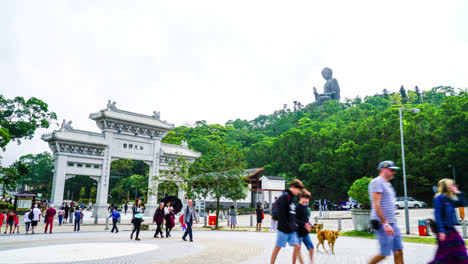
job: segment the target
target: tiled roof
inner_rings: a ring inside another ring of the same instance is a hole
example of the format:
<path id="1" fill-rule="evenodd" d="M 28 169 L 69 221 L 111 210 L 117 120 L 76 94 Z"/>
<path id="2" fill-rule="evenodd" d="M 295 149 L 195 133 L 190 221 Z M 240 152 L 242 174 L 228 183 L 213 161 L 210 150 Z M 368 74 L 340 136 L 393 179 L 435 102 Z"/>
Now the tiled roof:
<path id="1" fill-rule="evenodd" d="M 110 119 L 119 120 L 132 123 L 151 127 L 155 127 L 169 130 L 175 127 L 173 125 L 154 118 L 151 116 L 144 115 L 130 112 L 118 109 L 104 109 L 99 112 L 90 114 L 90 118 L 94 120 L 104 119 L 108 118 Z"/>
<path id="2" fill-rule="evenodd" d="M 264 170 L 264 168 L 253 168 L 251 169 L 247 169 L 244 171 L 248 174 L 245 176 L 250 177 L 258 173 L 259 172 Z"/>
<path id="3" fill-rule="evenodd" d="M 105 146 L 107 143 L 103 135 L 98 133 L 84 131 L 72 129 L 67 130 L 61 130 L 55 131 L 51 133 L 45 134 L 41 137 L 44 141 L 50 142 L 55 141 L 64 141 L 69 142 L 86 143 L 96 145 L 101 145 Z"/>
<path id="4" fill-rule="evenodd" d="M 190 149 L 184 148 L 183 146 L 179 145 L 170 144 L 162 143 L 161 146 L 161 152 L 164 154 L 182 156 L 196 158 L 200 157 L 201 155 L 200 153 Z"/>

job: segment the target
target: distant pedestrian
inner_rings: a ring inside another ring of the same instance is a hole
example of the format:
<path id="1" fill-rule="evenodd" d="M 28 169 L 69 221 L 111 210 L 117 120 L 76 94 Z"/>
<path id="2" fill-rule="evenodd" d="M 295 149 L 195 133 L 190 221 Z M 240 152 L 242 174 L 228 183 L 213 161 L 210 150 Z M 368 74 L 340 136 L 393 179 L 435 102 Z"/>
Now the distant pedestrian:
<path id="1" fill-rule="evenodd" d="M 113 210 L 109 217 L 110 219 L 112 216 L 113 225 L 113 229 L 112 227 L 111 233 L 115 232 L 113 231 L 115 230 L 117 234 L 119 231 L 117 227 L 117 223 L 119 218 L 120 218 L 120 214 L 117 209 L 117 207 L 113 207 L 115 208 Z"/>
<path id="2" fill-rule="evenodd" d="M 41 212 L 42 216 L 45 216 L 45 212 L 47 211 L 47 204 L 45 200 L 43 202 L 42 200 L 41 208 Z"/>
<path id="3" fill-rule="evenodd" d="M 166 237 L 171 237 L 170 233 L 172 229 L 175 225 L 175 211 L 171 205 L 171 203 L 167 201 L 166 206 L 164 209 L 166 224 Z"/>
<path id="4" fill-rule="evenodd" d="M 65 212 L 64 217 L 64 223 L 67 223 L 69 218 L 70 206 L 69 208 L 68 203 L 65 203 L 64 212 Z"/>
<path id="5" fill-rule="evenodd" d="M 468 263 L 467 249 L 466 249 L 464 241 L 454 227 L 458 222 L 455 208 L 467 206 L 466 200 L 463 194 L 459 191 L 458 186 L 454 184 L 453 180 L 445 178 L 439 181 L 436 196 L 434 200 L 435 217 L 437 226 L 438 236 L 438 248 L 434 259 L 430 264 L 443 263 Z"/>
<path id="6" fill-rule="evenodd" d="M 62 224 L 65 213 L 65 209 L 64 211 L 63 207 L 60 207 L 58 211 L 58 215 L 59 225 L 60 227 L 61 225 Z"/>
<path id="7" fill-rule="evenodd" d="M 1 211 L 0 209 L 0 234 L 1 232 L 1 227 L 2 227 L 6 217 L 5 218 L 5 214 L 2 209 Z"/>
<path id="8" fill-rule="evenodd" d="M 189 235 L 190 241 L 191 242 L 193 242 L 192 226 L 194 222 L 198 223 L 198 219 L 194 208 L 192 200 L 188 200 L 188 204 L 184 211 L 184 215 L 183 219 L 184 223 L 186 223 L 187 228 L 182 238 L 185 242 L 186 240 L 187 235 Z"/>
<path id="9" fill-rule="evenodd" d="M 16 213 L 15 215 L 14 222 L 13 234 L 15 231 L 15 229 L 18 234 L 19 232 L 19 217 Z"/>
<path id="10" fill-rule="evenodd" d="M 372 264 L 380 262 L 393 252 L 394 258 L 394 263 L 403 263 L 403 247 L 401 234 L 395 219 L 395 198 L 396 194 L 394 189 L 389 181 L 394 178 L 394 176 L 399 167 L 396 167 L 393 161 L 383 161 L 378 165 L 379 175 L 370 182 L 368 189 L 371 202 L 371 221 L 376 236 L 380 246 L 380 253 L 372 258 L 370 262 Z"/>
<path id="11" fill-rule="evenodd" d="M 308 210 L 309 206 L 309 202 L 311 195 L 305 188 L 299 196 L 299 202 L 296 207 L 296 222 L 298 227 L 298 231 L 297 231 L 300 243 L 303 243 L 308 251 L 309 251 L 310 261 L 312 264 L 313 260 L 314 246 L 310 237 L 309 233 L 311 229 L 311 225 L 309 221 L 309 214 Z M 293 260 L 293 264 L 297 261 Z"/>
<path id="12" fill-rule="evenodd" d="M 160 203 L 159 207 L 155 210 L 155 212 L 153 216 L 153 223 L 156 223 L 157 226 L 156 231 L 154 235 L 154 238 L 160 238 L 158 237 L 159 233 L 163 239 L 164 237 L 162 230 L 162 226 L 164 219 L 164 203 Z"/>
<path id="13" fill-rule="evenodd" d="M 124 205 L 124 209 L 126 215 L 128 208 L 128 204 L 126 203 Z"/>
<path id="14" fill-rule="evenodd" d="M 271 217 L 270 230 L 270 232 L 275 232 L 277 231 L 277 227 L 278 221 L 277 221 Z M 270 210 L 270 214 L 272 217 L 272 212 L 274 211 Z M 275 197 L 274 201 L 275 199 L 275 203 L 278 198 L 276 197 Z"/>
<path id="15" fill-rule="evenodd" d="M 230 229 L 233 230 L 234 230 L 237 224 L 237 211 L 235 209 L 234 205 L 231 205 L 229 213 L 230 217 Z"/>
<path id="16" fill-rule="evenodd" d="M 132 209 L 133 215 L 132 219 L 133 229 L 131 234 L 130 239 L 133 239 L 133 235 L 136 231 L 136 235 L 135 239 L 136 241 L 140 241 L 139 236 L 141 224 L 143 221 L 143 214 L 144 212 L 141 205 L 141 201 L 139 198 L 135 200 L 135 203 Z"/>
<path id="17" fill-rule="evenodd" d="M 29 232 L 29 231 L 31 224 L 30 214 L 32 214 L 32 210 L 30 209 L 28 209 L 28 210 L 24 215 L 25 231 L 27 235 Z"/>
<path id="18" fill-rule="evenodd" d="M 6 227 L 4 234 L 8 233 L 7 232 L 8 227 L 10 227 L 10 231 L 9 233 L 11 234 L 13 229 L 13 233 L 14 232 L 13 227 L 15 223 L 15 214 L 13 210 L 12 210 L 8 212 L 6 220 L 7 225 L 7 229 Z"/>
<path id="19" fill-rule="evenodd" d="M 41 210 L 39 209 L 37 203 L 31 213 L 33 214 L 33 220 L 32 218 L 31 224 L 32 234 L 34 234 L 35 229 L 39 222 L 41 217 Z"/>
<path id="20" fill-rule="evenodd" d="M 49 209 L 47 209 L 45 217 L 46 221 L 46 223 L 44 233 L 47 233 L 47 229 L 49 226 L 50 225 L 49 233 L 52 233 L 54 217 L 56 214 L 56 209 L 55 211 L 53 204 L 52 206 L 51 204 Z"/>
<path id="21" fill-rule="evenodd" d="M 303 264 L 304 263 L 302 257 L 300 253 L 300 242 L 297 234 L 296 215 L 296 206 L 294 200 L 294 196 L 299 195 L 304 188 L 303 184 L 300 180 L 296 179 L 291 182 L 290 188 L 285 190 L 283 194 L 278 198 L 277 205 L 277 214 L 278 226 L 277 237 L 270 261 L 270 264 L 274 264 L 276 260 L 278 254 L 282 247 L 285 247 L 287 243 L 294 248 L 292 259 L 298 258 L 300 263 Z"/>
<path id="22" fill-rule="evenodd" d="M 74 231 L 80 232 L 80 222 L 83 217 L 82 209 L 78 207 L 77 207 L 74 213 Z"/>
<path id="23" fill-rule="evenodd" d="M 256 214 L 257 222 L 256 229 L 257 231 L 261 231 L 261 228 L 262 222 L 264 218 L 264 214 L 263 209 L 261 204 L 260 203 L 257 205 Z"/>

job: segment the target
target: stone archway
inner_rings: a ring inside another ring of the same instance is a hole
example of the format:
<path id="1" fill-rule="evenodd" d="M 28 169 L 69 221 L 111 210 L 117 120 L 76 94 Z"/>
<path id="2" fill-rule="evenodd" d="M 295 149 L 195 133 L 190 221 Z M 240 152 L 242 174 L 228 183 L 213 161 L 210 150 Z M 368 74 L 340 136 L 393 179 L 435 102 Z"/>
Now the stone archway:
<path id="1" fill-rule="evenodd" d="M 98 179 L 96 206 L 98 215 L 103 217 L 107 215 L 110 170 L 111 162 L 116 159 L 123 158 L 143 161 L 150 166 L 148 178 L 148 190 L 152 190 L 148 195 L 146 207 L 148 213 L 156 208 L 157 196 L 157 181 L 154 176 L 159 176 L 159 171 L 168 168 L 170 160 L 175 160 L 181 157 L 189 162 L 193 162 L 201 154 L 188 148 L 187 143 L 183 142 L 179 145 L 160 143 L 174 125 L 160 119 L 160 112 L 153 112 L 152 116 L 144 115 L 118 109 L 115 102 L 109 101 L 106 108 L 90 115 L 90 119 L 95 121 L 102 133 L 97 133 L 73 129 L 71 123 L 64 120 L 60 129 L 42 136 L 43 141 L 49 142 L 49 146 L 54 153 L 55 161 L 51 200 L 54 205 L 60 206 L 63 202 L 65 179 L 71 175 L 85 175 Z M 84 164 L 80 168 L 69 164 Z M 183 198 L 184 194 L 179 191 L 178 196 Z"/>

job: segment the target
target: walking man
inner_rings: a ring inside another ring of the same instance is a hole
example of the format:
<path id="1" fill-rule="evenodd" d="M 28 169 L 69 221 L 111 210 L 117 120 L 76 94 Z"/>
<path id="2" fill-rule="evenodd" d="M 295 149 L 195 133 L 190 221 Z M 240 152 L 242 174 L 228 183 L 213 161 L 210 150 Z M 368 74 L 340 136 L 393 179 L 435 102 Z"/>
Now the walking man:
<path id="1" fill-rule="evenodd" d="M 46 224 L 44 233 L 47 233 L 47 229 L 50 224 L 50 233 L 52 233 L 53 223 L 54 217 L 56 214 L 56 210 L 55 210 L 53 205 L 50 205 L 50 208 L 46 210 L 46 214 L 45 216 L 46 220 Z"/>
<path id="2" fill-rule="evenodd" d="M 294 201 L 294 196 L 299 195 L 304 188 L 303 184 L 300 180 L 296 179 L 292 181 L 289 189 L 286 189 L 282 195 L 278 199 L 274 206 L 273 218 L 278 219 L 277 236 L 276 242 L 271 257 L 270 264 L 274 264 L 281 248 L 286 246 L 286 243 L 294 247 L 293 255 L 292 257 L 293 263 L 297 257 L 300 263 L 304 264 L 300 251 L 300 242 L 297 234 L 296 215 L 296 205 Z"/>
<path id="3" fill-rule="evenodd" d="M 198 223 L 198 219 L 194 207 L 193 209 L 193 204 L 192 200 L 188 200 L 188 204 L 184 211 L 184 217 L 183 219 L 187 226 L 187 228 L 182 238 L 185 242 L 186 240 L 187 235 L 189 235 L 190 241 L 191 242 L 193 242 L 192 227 L 192 225 L 194 221 L 197 223 Z"/>
<path id="4" fill-rule="evenodd" d="M 74 221 L 74 231 L 80 231 L 80 223 L 83 213 L 82 214 L 82 209 L 78 207 L 77 207 L 75 212 L 74 213 L 75 220 Z"/>
<path id="5" fill-rule="evenodd" d="M 33 218 L 31 222 L 31 226 L 32 234 L 36 233 L 34 231 L 40 220 L 41 214 L 41 210 L 39 209 L 37 203 L 32 211 L 33 215 Z"/>
<path id="6" fill-rule="evenodd" d="M 372 180 L 369 185 L 369 194 L 371 202 L 371 217 L 372 227 L 380 245 L 380 253 L 372 258 L 370 262 L 372 264 L 380 262 L 393 252 L 395 264 L 403 264 L 403 250 L 402 237 L 399 229 L 396 223 L 395 214 L 395 190 L 389 182 L 394 176 L 399 167 L 396 167 L 393 161 L 383 161 L 378 166 L 379 176 Z"/>
<path id="7" fill-rule="evenodd" d="M 124 205 L 125 216 L 126 214 L 128 209 L 128 205 L 126 202 Z"/>
<path id="8" fill-rule="evenodd" d="M 112 212 L 110 216 L 109 217 L 109 218 L 112 217 L 113 225 L 113 229 L 112 227 L 111 233 L 113 233 L 115 229 L 117 234 L 119 231 L 117 227 L 117 223 L 119 218 L 120 218 L 120 214 L 117 209 L 117 207 L 114 207 Z"/>

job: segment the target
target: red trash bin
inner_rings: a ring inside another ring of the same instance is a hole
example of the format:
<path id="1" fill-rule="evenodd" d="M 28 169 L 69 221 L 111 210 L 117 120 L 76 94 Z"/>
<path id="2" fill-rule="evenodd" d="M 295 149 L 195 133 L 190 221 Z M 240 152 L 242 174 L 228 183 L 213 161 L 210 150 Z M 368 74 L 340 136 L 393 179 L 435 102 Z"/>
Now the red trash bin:
<path id="1" fill-rule="evenodd" d="M 424 220 L 418 220 L 418 226 L 419 236 L 428 236 L 426 221 Z"/>
<path id="2" fill-rule="evenodd" d="M 214 214 L 210 214 L 209 213 L 208 218 L 209 225 L 211 225 L 215 226 L 216 224 L 216 215 Z"/>

